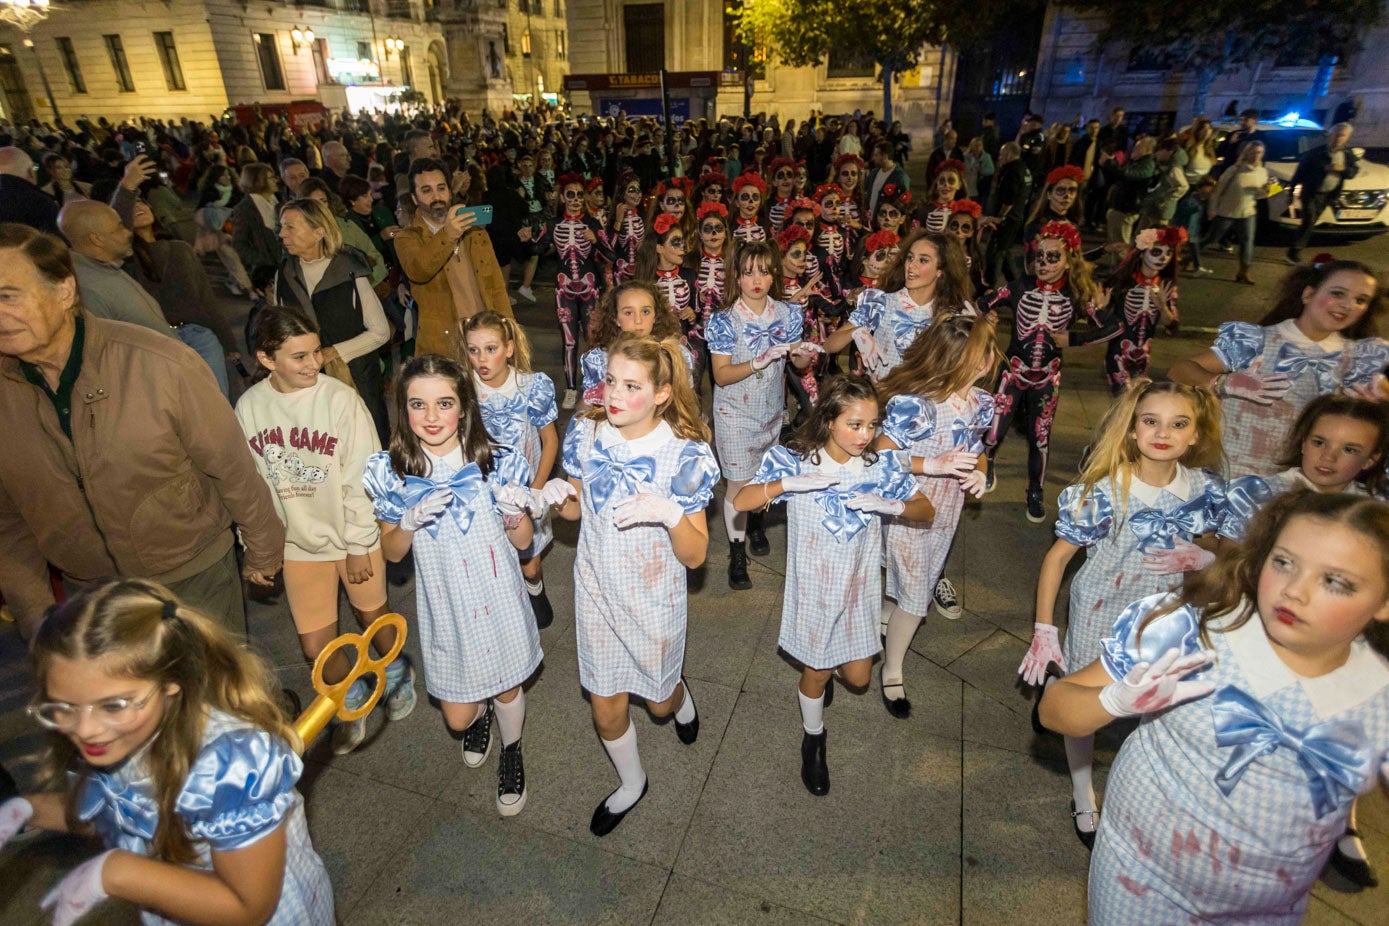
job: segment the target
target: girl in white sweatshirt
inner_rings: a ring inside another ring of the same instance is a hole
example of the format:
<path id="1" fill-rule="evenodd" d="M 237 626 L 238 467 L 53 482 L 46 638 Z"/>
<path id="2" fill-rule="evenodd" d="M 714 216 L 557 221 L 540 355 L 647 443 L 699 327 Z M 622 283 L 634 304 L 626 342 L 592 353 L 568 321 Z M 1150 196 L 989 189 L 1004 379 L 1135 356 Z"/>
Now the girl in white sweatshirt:
<path id="1" fill-rule="evenodd" d="M 338 583 L 344 584 L 352 611 L 363 628 L 388 610 L 384 563 L 373 505 L 364 490 L 362 479 L 367 457 L 380 449 L 372 418 L 355 389 L 319 372 L 323 362 L 318 329 L 312 321 L 290 309 L 271 305 L 262 310 L 254 331 L 256 358 L 268 375 L 250 388 L 237 403 L 236 414 L 286 528 L 284 578 L 286 593 L 305 656 L 312 662 L 338 634 Z M 408 715 L 416 704 L 412 668 L 403 654 L 386 666 L 387 716 L 394 721 Z M 365 719 L 339 723 L 333 731 L 333 753 L 345 754 L 360 744 L 365 735 Z M 324 679 L 331 685 L 346 677 L 351 667 L 347 653 L 339 649 L 324 666 Z M 359 678 L 348 688 L 347 707 L 354 710 L 367 701 L 370 688 Z M 372 639 L 380 654 L 393 646 L 395 630 L 389 629 Z"/>

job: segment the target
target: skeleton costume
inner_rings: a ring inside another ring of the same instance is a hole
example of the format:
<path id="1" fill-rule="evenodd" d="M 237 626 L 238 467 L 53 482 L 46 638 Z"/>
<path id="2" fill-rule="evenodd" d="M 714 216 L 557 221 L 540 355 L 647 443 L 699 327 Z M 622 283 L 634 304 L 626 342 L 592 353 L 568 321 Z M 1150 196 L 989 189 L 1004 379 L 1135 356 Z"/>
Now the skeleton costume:
<path id="1" fill-rule="evenodd" d="M 704 332 L 704 323 L 707 319 L 700 315 L 695 296 L 695 270 L 681 266 L 668 271 L 656 270 L 654 283 L 664 297 L 671 310 L 677 317 L 688 309 L 694 309 L 696 317 L 693 322 L 681 321 L 685 344 L 690 352 L 691 370 L 697 391 L 700 373 L 708 355 Z"/>
<path id="2" fill-rule="evenodd" d="M 636 256 L 646 233 L 646 224 L 637 209 L 628 209 L 611 242 L 614 282 L 620 284 L 631 279 L 635 269 Z"/>
<path id="3" fill-rule="evenodd" d="M 748 217 L 743 216 L 740 208 L 737 204 L 737 198 L 744 188 L 750 186 L 757 190 L 765 197 L 767 184 L 756 173 L 744 173 L 734 180 L 731 186 L 734 196 L 736 213 L 730 226 L 730 232 L 737 242 L 756 241 L 764 241 L 771 237 L 770 229 L 759 215 Z"/>
<path id="4" fill-rule="evenodd" d="M 567 389 L 577 389 L 579 374 L 579 354 L 578 339 L 580 332 L 587 332 L 591 313 L 599 300 L 600 280 L 600 261 L 612 259 L 612 252 L 600 222 L 584 211 L 572 212 L 566 210 L 556 222 L 545 231 L 540 240 L 541 247 L 552 242 L 559 262 L 556 284 L 556 311 L 562 335 L 563 364 Z M 588 241 L 585 231 L 593 231 L 596 241 Z"/>

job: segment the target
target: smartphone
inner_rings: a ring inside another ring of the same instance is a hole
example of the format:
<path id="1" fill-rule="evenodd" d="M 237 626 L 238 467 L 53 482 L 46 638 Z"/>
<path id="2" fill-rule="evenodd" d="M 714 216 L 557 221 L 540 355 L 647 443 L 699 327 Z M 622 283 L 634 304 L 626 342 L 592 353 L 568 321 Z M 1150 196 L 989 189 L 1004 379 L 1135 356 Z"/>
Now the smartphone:
<path id="1" fill-rule="evenodd" d="M 493 207 L 489 205 L 469 206 L 460 206 L 455 209 L 455 214 L 460 215 L 471 214 L 475 216 L 475 220 L 472 227 L 486 226 L 491 224 L 493 217 Z"/>

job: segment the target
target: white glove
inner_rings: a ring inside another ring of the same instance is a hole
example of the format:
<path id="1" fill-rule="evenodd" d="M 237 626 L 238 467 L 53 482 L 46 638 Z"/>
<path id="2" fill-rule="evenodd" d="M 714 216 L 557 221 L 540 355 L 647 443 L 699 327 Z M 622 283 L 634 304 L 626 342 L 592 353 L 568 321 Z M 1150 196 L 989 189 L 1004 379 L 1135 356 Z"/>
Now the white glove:
<path id="1" fill-rule="evenodd" d="M 493 487 L 493 497 L 498 509 L 504 517 L 515 517 L 529 512 L 532 502 L 531 491 L 525 486 L 513 484 L 506 484 Z"/>
<path id="2" fill-rule="evenodd" d="M 839 483 L 842 478 L 838 475 L 827 473 L 814 472 L 809 474 L 787 476 L 780 480 L 782 493 L 794 493 L 819 491 Z"/>
<path id="3" fill-rule="evenodd" d="M 1051 624 L 1034 623 L 1034 632 L 1029 649 L 1020 666 L 1018 671 L 1027 685 L 1036 686 L 1044 684 L 1046 677 L 1046 667 L 1053 662 L 1065 673 L 1066 664 L 1059 640 L 1058 628 Z"/>
<path id="4" fill-rule="evenodd" d="M 574 486 L 566 479 L 557 479 L 551 479 L 539 490 L 532 490 L 533 503 L 540 506 L 562 507 L 569 498 L 577 497 L 578 493 Z"/>
<path id="5" fill-rule="evenodd" d="M 845 503 L 845 507 L 852 510 L 895 516 L 901 515 L 905 509 L 905 502 L 898 500 L 888 499 L 878 495 L 869 493 L 859 493 L 850 497 Z"/>
<path id="6" fill-rule="evenodd" d="M 961 486 L 965 492 L 976 498 L 981 498 L 985 494 L 987 482 L 986 474 L 982 471 L 975 469 L 970 472 L 960 480 Z"/>
<path id="7" fill-rule="evenodd" d="M 49 892 L 45 895 L 40 903 L 41 909 L 52 910 L 52 926 L 71 926 L 108 896 L 102 884 L 102 871 L 105 863 L 114 850 L 109 850 L 83 863 L 73 870 Z"/>
<path id="8" fill-rule="evenodd" d="M 791 355 L 800 357 L 803 359 L 813 360 L 816 356 L 825 353 L 822 346 L 812 341 L 801 341 L 794 349 L 790 351 Z"/>
<path id="9" fill-rule="evenodd" d="M 751 360 L 751 368 L 755 371 L 763 370 L 776 361 L 785 358 L 790 351 L 790 345 L 782 343 L 773 345 L 764 352 Z"/>
<path id="10" fill-rule="evenodd" d="M 1138 716 L 1209 695 L 1217 688 L 1214 682 L 1204 681 L 1181 682 L 1183 677 L 1212 663 L 1215 657 L 1214 651 L 1204 650 L 1182 657 L 1179 649 L 1174 647 L 1152 664 L 1142 662 L 1135 665 L 1122 680 L 1113 682 L 1101 690 L 1099 697 L 1101 706 L 1115 717 Z"/>
<path id="11" fill-rule="evenodd" d="M 613 512 L 614 523 L 620 529 L 641 524 L 660 524 L 669 529 L 675 528 L 685 516 L 683 508 L 672 498 L 648 494 L 638 494 L 625 497 L 614 505 Z"/>
<path id="12" fill-rule="evenodd" d="M 1291 389 L 1292 382 L 1288 375 L 1276 372 L 1261 376 L 1242 371 L 1228 374 L 1221 379 L 1219 392 L 1224 395 L 1239 398 L 1266 406 L 1271 405 Z"/>
<path id="13" fill-rule="evenodd" d="M 1162 550 L 1143 556 L 1142 567 L 1151 573 L 1159 575 L 1170 575 L 1189 572 L 1198 572 L 1215 560 L 1216 554 L 1204 549 L 1189 541 L 1178 538 L 1172 550 Z"/>
<path id="14" fill-rule="evenodd" d="M 431 493 L 416 505 L 404 513 L 399 525 L 403 530 L 414 532 L 436 521 L 453 501 L 453 491 L 444 487 Z"/>
<path id="15" fill-rule="evenodd" d="M 866 366 L 875 367 L 880 363 L 880 352 L 877 343 L 872 334 L 867 328 L 859 326 L 855 328 L 851 335 L 851 339 L 859 351 L 861 357 Z"/>
<path id="16" fill-rule="evenodd" d="M 951 476 L 962 480 L 972 472 L 977 472 L 978 454 L 966 452 L 963 447 L 957 447 L 953 450 L 935 457 L 923 458 L 922 471 L 925 476 Z"/>
<path id="17" fill-rule="evenodd" d="M 34 808 L 28 800 L 22 797 L 13 797 L 0 804 L 0 847 L 2 847 L 21 831 L 34 814 Z"/>

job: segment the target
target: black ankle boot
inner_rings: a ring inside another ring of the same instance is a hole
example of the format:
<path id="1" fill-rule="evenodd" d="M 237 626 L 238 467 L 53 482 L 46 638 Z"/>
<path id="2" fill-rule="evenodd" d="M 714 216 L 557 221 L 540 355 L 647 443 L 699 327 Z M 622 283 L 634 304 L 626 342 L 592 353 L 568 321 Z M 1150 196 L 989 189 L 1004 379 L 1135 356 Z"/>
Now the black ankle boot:
<path id="1" fill-rule="evenodd" d="M 764 556 L 770 554 L 770 546 L 764 531 L 763 512 L 751 512 L 748 516 L 747 537 L 748 552 L 756 556 Z"/>
<path id="2" fill-rule="evenodd" d="M 528 594 L 536 622 L 537 628 L 542 630 L 551 626 L 554 616 L 553 608 L 548 598 L 544 585 L 538 594 Z"/>
<path id="3" fill-rule="evenodd" d="M 729 587 L 736 590 L 749 590 L 752 586 L 747 569 L 747 554 L 745 541 L 730 541 L 729 548 L 730 557 L 728 569 Z"/>
<path id="4" fill-rule="evenodd" d="M 813 795 L 822 796 L 828 793 L 830 784 L 826 756 L 827 731 L 823 730 L 818 734 L 803 733 L 802 751 L 802 762 L 801 777 L 806 788 Z"/>

